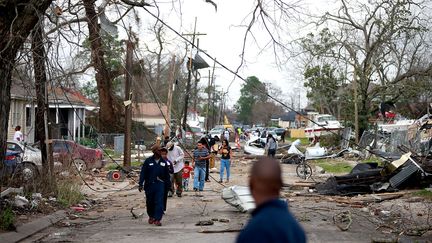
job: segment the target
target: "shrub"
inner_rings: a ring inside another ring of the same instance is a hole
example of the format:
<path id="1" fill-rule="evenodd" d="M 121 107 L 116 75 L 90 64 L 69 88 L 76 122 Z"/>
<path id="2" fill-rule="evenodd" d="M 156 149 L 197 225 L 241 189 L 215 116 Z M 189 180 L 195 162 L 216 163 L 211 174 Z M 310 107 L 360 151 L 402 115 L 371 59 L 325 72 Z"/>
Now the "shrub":
<path id="1" fill-rule="evenodd" d="M 66 207 L 79 203 L 80 201 L 84 199 L 84 197 L 81 192 L 80 189 L 80 185 L 75 181 L 70 180 L 66 180 L 64 181 L 59 181 L 57 185 L 57 199 L 59 203 Z"/>
<path id="2" fill-rule="evenodd" d="M 14 224 L 15 220 L 15 215 L 13 211 L 12 210 L 11 206 L 7 206 L 0 214 L 0 229 L 5 230 L 11 230 L 15 228 Z"/>

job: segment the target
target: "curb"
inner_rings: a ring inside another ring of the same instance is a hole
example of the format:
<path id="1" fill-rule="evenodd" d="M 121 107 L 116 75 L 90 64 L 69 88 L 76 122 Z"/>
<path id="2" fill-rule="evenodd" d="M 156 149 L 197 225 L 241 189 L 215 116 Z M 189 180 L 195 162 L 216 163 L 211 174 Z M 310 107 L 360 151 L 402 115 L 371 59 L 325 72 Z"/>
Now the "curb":
<path id="1" fill-rule="evenodd" d="M 64 210 L 61 210 L 54 213 L 35 220 L 18 227 L 16 232 L 11 232 L 0 234 L 0 242 L 18 242 L 33 235 L 34 234 L 45 229 L 61 220 L 65 218 L 66 214 Z"/>

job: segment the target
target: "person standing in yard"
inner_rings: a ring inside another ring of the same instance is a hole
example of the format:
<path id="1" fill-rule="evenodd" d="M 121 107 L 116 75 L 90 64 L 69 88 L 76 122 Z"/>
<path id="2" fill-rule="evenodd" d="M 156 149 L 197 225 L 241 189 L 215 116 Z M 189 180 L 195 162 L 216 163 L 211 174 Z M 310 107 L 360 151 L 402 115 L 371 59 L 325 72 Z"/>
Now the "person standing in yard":
<path id="1" fill-rule="evenodd" d="M 252 196 L 256 202 L 256 207 L 252 213 L 252 217 L 245 227 L 240 233 L 236 241 L 238 243 L 273 243 L 286 242 L 301 243 L 306 242 L 306 237 L 302 228 L 290 212 L 289 212 L 287 203 L 279 199 L 279 195 L 283 184 L 281 168 L 277 160 L 270 158 L 262 158 L 253 164 L 249 181 L 249 185 Z"/>
<path id="2" fill-rule="evenodd" d="M 223 134 L 225 139 L 225 140 L 229 141 L 230 136 L 230 132 L 229 132 L 228 128 L 225 128 L 225 130 Z"/>
<path id="3" fill-rule="evenodd" d="M 149 224 L 153 224 L 157 226 L 162 226 L 161 222 L 163 214 L 164 208 L 164 193 L 167 188 L 171 185 L 169 175 L 169 169 L 166 161 L 162 157 L 166 156 L 166 150 L 161 150 L 160 146 L 156 146 L 158 145 L 152 147 L 153 156 L 146 159 L 143 164 L 141 169 L 139 181 L 139 185 L 138 189 L 140 192 L 145 191 L 146 201 L 147 213 L 149 217 L 148 222 Z"/>
<path id="4" fill-rule="evenodd" d="M 178 146 L 171 142 L 167 142 L 168 155 L 168 159 L 172 162 L 174 167 L 173 172 L 173 179 L 172 184 L 173 192 L 175 188 L 176 196 L 181 197 L 182 195 L 182 179 L 184 163 L 183 161 L 184 159 L 184 153 L 182 149 Z"/>
<path id="5" fill-rule="evenodd" d="M 202 142 L 198 142 L 197 147 L 198 148 L 194 150 L 193 155 L 193 162 L 192 166 L 194 167 L 194 191 L 203 191 L 205 183 L 206 165 L 206 160 L 210 159 L 209 151 L 204 145 Z"/>
<path id="6" fill-rule="evenodd" d="M 218 182 L 222 183 L 223 181 L 224 169 L 226 169 L 227 174 L 227 178 L 226 183 L 230 182 L 229 181 L 230 175 L 230 166 L 232 154 L 232 151 L 227 140 L 224 140 L 223 139 L 221 148 L 219 150 L 219 154 L 221 154 L 220 173 L 220 181 Z"/>
<path id="7" fill-rule="evenodd" d="M 282 133 L 281 134 L 281 139 L 282 143 L 285 143 L 285 138 L 287 130 L 288 129 L 284 129 Z"/>
<path id="8" fill-rule="evenodd" d="M 266 143 L 266 147 L 268 151 L 268 157 L 273 157 L 274 159 L 276 152 L 277 148 L 277 144 L 276 139 L 271 135 L 273 134 L 268 134 Z"/>
<path id="9" fill-rule="evenodd" d="M 182 173 L 183 183 L 183 190 L 188 191 L 189 189 L 189 184 L 190 174 L 192 170 L 193 172 L 193 168 L 189 165 L 189 161 L 185 161 L 183 169 L 183 175 Z"/>
<path id="10" fill-rule="evenodd" d="M 21 131 L 21 126 L 16 126 L 15 129 L 15 131 L 13 139 L 16 141 L 22 142 L 24 140 L 23 135 L 23 133 Z"/>

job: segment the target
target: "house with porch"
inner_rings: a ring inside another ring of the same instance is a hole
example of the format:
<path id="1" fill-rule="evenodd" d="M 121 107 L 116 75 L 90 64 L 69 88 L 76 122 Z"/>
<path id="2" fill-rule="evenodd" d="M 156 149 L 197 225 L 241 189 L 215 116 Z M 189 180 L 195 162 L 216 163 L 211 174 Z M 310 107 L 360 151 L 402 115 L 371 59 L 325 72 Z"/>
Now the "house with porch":
<path id="1" fill-rule="evenodd" d="M 78 141 L 85 136 L 84 127 L 86 123 L 86 115 L 88 111 L 92 111 L 98 108 L 93 102 L 85 97 L 78 91 L 68 88 L 48 87 L 48 101 L 49 105 L 48 120 L 48 125 L 51 132 L 51 138 L 58 139 L 63 138 Z M 8 140 L 12 140 L 15 131 L 15 127 L 19 125 L 24 136 L 24 140 L 30 143 L 35 142 L 35 117 L 37 108 L 35 90 L 33 83 L 14 80 L 11 87 L 11 99 L 8 130 Z"/>

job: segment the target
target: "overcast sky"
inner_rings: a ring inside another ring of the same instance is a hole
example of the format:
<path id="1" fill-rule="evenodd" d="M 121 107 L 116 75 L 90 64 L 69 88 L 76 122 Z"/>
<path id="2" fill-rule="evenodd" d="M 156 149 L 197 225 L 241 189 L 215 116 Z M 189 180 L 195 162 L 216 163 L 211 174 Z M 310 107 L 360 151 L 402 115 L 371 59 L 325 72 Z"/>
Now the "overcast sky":
<path id="1" fill-rule="evenodd" d="M 207 3 L 203 0 L 188 0 L 174 6 L 170 0 L 159 4 L 160 17 L 180 33 L 192 33 L 195 17 L 197 18 L 197 32 L 207 34 L 199 37 L 200 47 L 232 70 L 236 70 L 241 61 L 240 56 L 242 49 L 246 26 L 249 22 L 256 1 L 250 0 L 214 0 L 217 4 L 217 12 L 213 5 Z M 302 106 L 306 106 L 305 90 L 303 86 L 302 71 L 299 67 L 296 59 L 292 59 L 284 65 L 278 66 L 275 61 L 275 54 L 272 46 L 268 45 L 270 38 L 261 24 L 257 23 L 252 30 L 253 37 L 249 35 L 249 40 L 246 46 L 245 62 L 239 72 L 242 77 L 256 76 L 263 82 L 269 82 L 281 88 L 287 101 L 288 96 L 294 94 L 297 108 L 299 97 Z M 216 84 L 225 90 L 232 83 L 228 91 L 228 97 L 227 101 L 229 106 L 234 105 L 238 98 L 243 81 L 237 78 L 233 81 L 234 76 L 217 65 L 216 73 Z M 288 43 L 312 30 L 310 25 L 305 28 L 303 21 L 308 21 L 303 17 L 299 20 L 294 19 L 281 28 L 287 33 L 281 33 L 283 42 Z M 316 14 L 321 13 L 334 7 L 328 3 L 335 0 L 309 0 L 307 1 L 300 1 L 303 7 L 302 11 Z M 146 21 L 156 21 L 147 13 L 140 9 L 140 15 Z M 155 37 L 141 36 L 141 41 L 147 41 Z M 201 71 L 201 76 L 207 76 L 209 72 L 205 69 Z M 214 64 L 211 60 L 202 55 L 210 65 Z M 139 32 L 141 27 L 135 26 L 135 31 Z M 171 31 L 165 30 L 168 35 L 174 35 Z M 207 85 L 206 79 L 201 85 Z M 288 49 L 294 47 L 286 45 Z M 177 38 L 177 43 L 182 41 Z M 181 42 L 180 46 L 184 46 Z"/>

